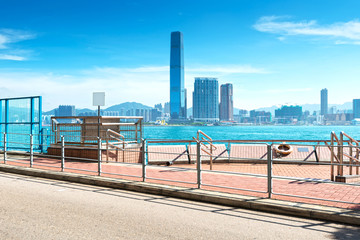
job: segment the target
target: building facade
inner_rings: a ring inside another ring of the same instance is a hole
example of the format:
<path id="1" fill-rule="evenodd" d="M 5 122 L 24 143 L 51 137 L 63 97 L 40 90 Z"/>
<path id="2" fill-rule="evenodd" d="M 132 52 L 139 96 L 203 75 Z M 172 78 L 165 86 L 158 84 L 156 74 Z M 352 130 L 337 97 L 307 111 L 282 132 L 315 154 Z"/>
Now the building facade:
<path id="1" fill-rule="evenodd" d="M 357 119 L 360 118 L 360 99 L 353 99 L 353 116 L 354 120 L 356 117 Z"/>
<path id="2" fill-rule="evenodd" d="M 232 121 L 234 120 L 233 113 L 233 85 L 229 83 L 221 85 L 220 90 L 220 110 L 219 108 L 220 120 L 223 121 Z"/>
<path id="3" fill-rule="evenodd" d="M 58 105 L 60 106 L 56 109 L 55 110 L 55 116 L 63 117 L 68 116 L 74 116 L 76 115 L 75 106 L 71 105 Z"/>
<path id="4" fill-rule="evenodd" d="M 271 122 L 272 121 L 272 117 L 270 112 L 263 111 L 259 111 L 253 110 L 249 112 L 251 113 L 250 114 L 249 121 L 248 122 L 256 124 L 267 124 Z"/>
<path id="5" fill-rule="evenodd" d="M 170 115 L 172 120 L 181 119 L 187 119 L 186 112 L 186 91 L 184 87 L 184 57 L 183 38 L 183 34 L 177 31 L 171 33 L 171 41 L 170 64 Z"/>
<path id="6" fill-rule="evenodd" d="M 302 107 L 300 106 L 283 106 L 279 109 L 277 109 L 276 108 L 275 113 L 276 122 L 279 123 L 285 124 L 292 123 L 295 121 L 301 120 L 302 116 Z"/>
<path id="7" fill-rule="evenodd" d="M 328 90 L 326 88 L 321 90 L 321 104 L 320 115 L 324 115 L 324 116 L 328 114 Z"/>
<path id="8" fill-rule="evenodd" d="M 218 80 L 215 78 L 195 78 L 194 86 L 193 99 L 193 117 L 195 121 L 214 122 L 219 121 L 219 97 Z"/>

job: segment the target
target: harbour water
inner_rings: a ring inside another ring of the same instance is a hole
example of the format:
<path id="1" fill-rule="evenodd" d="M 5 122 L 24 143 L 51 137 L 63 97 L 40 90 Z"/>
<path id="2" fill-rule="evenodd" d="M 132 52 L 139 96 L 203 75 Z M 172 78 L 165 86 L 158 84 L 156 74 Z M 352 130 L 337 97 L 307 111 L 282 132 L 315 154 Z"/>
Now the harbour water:
<path id="1" fill-rule="evenodd" d="M 193 137 L 196 137 L 196 133 L 199 129 L 215 140 L 292 140 L 328 140 L 332 131 L 339 135 L 341 130 L 359 141 L 360 137 L 360 126 L 144 126 L 144 138 L 149 139 L 180 139 L 189 140 Z"/>

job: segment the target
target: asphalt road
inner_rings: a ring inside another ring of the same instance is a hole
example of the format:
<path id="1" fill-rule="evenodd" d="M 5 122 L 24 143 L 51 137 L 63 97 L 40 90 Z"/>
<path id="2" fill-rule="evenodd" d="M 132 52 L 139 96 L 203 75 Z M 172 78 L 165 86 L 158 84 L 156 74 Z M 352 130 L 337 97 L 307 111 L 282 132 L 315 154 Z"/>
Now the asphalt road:
<path id="1" fill-rule="evenodd" d="M 351 226 L 265 213 L 171 198 L 79 184 L 12 174 L 0 172 L 0 239 L 287 239 L 360 239 L 360 228 Z"/>

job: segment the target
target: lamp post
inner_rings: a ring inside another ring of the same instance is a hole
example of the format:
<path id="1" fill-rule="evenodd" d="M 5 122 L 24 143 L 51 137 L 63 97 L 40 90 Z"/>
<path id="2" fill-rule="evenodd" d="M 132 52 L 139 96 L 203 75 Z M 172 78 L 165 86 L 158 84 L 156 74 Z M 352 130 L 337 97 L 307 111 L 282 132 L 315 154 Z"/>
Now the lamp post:
<path id="1" fill-rule="evenodd" d="M 97 106 L 98 108 L 98 138 L 100 138 L 100 106 L 105 106 L 105 92 L 93 92 L 93 106 Z"/>

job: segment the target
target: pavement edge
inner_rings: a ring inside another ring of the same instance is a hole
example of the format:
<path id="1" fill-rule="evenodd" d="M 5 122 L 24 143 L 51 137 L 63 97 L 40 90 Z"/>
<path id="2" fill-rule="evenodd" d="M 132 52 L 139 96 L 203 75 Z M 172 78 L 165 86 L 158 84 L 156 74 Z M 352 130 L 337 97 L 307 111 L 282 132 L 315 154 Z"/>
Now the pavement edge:
<path id="1" fill-rule="evenodd" d="M 15 166 L 0 164 L 0 171 L 5 172 L 31 176 L 73 182 L 78 183 L 119 189 L 166 196 L 210 203 L 267 212 L 292 216 L 302 217 L 356 225 L 360 225 L 360 211 L 302 203 L 290 202 L 279 200 L 240 195 L 228 193 L 224 193 L 206 190 L 165 185 L 145 182 L 117 179 L 99 176 L 95 176 L 64 172 L 59 172 L 47 170 Z"/>

